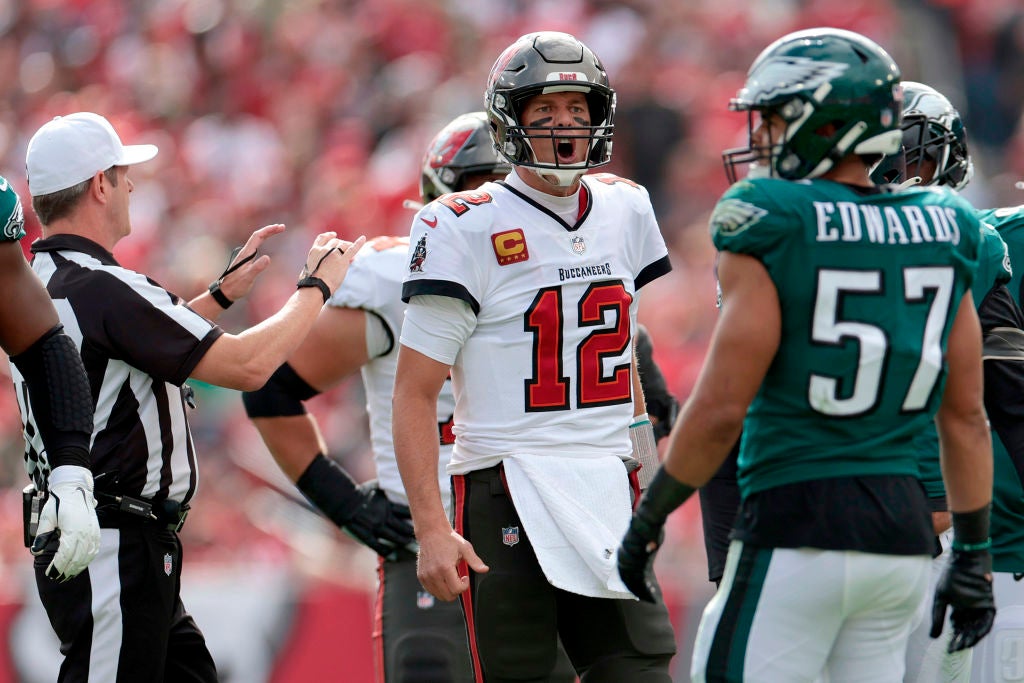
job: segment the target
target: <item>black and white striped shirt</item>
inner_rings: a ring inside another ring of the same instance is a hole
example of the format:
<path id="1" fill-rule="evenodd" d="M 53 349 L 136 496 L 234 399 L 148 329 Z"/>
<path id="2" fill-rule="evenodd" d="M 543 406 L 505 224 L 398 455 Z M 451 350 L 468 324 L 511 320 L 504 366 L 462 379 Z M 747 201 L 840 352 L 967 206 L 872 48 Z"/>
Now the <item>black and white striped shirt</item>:
<path id="1" fill-rule="evenodd" d="M 31 266 L 46 285 L 66 331 L 79 348 L 90 381 L 95 409 L 91 456 L 97 490 L 160 501 L 167 499 L 185 503 L 194 495 L 197 485 L 196 457 L 187 418 L 184 384 L 191 372 L 223 330 L 188 307 L 185 302 L 145 276 L 120 266 L 111 253 L 89 239 L 65 234 L 34 242 L 31 249 L 35 255 Z M 39 487 L 49 472 L 42 444 L 21 391 L 18 400 L 26 421 L 26 468 Z M 21 386 L 21 379 L 12 366 L 16 386 Z"/>

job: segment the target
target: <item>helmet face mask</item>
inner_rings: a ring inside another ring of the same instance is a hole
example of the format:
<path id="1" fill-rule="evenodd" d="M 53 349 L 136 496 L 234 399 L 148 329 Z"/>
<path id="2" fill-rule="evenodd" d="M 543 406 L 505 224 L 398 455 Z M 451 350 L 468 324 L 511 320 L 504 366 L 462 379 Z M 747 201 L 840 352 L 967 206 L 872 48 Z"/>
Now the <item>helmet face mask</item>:
<path id="1" fill-rule="evenodd" d="M 785 132 L 768 148 L 755 146 L 755 119 L 751 115 L 748 120 L 750 143 L 747 148 L 725 150 L 723 159 L 730 182 L 736 182 L 738 165 L 754 162 L 753 175 L 769 175 L 790 180 L 820 177 L 848 154 L 875 155 L 889 154 L 898 150 L 901 137 L 899 130 L 899 70 L 892 58 L 879 46 L 859 34 L 832 28 L 819 28 L 789 34 L 766 48 L 751 66 L 744 86 L 730 102 L 732 111 L 760 112 L 762 119 L 775 115 L 785 122 Z"/>
<path id="2" fill-rule="evenodd" d="M 420 193 L 423 202 L 430 202 L 444 194 L 470 189 L 470 182 L 477 183 L 481 176 L 506 176 L 511 170 L 511 166 L 497 154 L 493 146 L 487 116 L 482 112 L 473 112 L 459 116 L 438 132 L 429 146 L 421 164 Z"/>
<path id="3" fill-rule="evenodd" d="M 616 100 L 603 67 L 592 51 L 571 35 L 557 32 L 540 32 L 523 36 L 505 50 L 492 66 L 484 96 L 494 144 L 498 153 L 514 165 L 532 168 L 545 177 L 552 176 L 560 186 L 569 186 L 588 170 L 609 163 L 611 159 L 613 124 Z M 523 106 L 532 96 L 557 92 L 581 92 L 585 96 L 590 114 L 589 122 L 566 127 L 528 126 L 522 119 Z M 561 163 L 556 153 L 552 162 L 538 162 L 536 151 L 539 145 L 555 146 L 558 140 L 585 140 L 587 155 L 583 161 L 575 163 Z"/>

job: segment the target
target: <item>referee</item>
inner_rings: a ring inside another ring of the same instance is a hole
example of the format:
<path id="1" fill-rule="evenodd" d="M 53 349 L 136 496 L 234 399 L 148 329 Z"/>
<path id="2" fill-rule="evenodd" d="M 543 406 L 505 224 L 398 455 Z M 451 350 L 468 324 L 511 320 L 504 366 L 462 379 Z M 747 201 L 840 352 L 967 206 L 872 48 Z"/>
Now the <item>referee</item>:
<path id="1" fill-rule="evenodd" d="M 180 601 L 181 546 L 177 535 L 198 485 L 197 461 L 188 424 L 189 377 L 224 387 L 256 390 L 302 341 L 327 298 L 339 286 L 362 239 L 351 245 L 326 232 L 315 239 L 296 291 L 277 314 L 236 336 L 228 334 L 209 320 L 250 289 L 256 276 L 269 264 L 269 257 L 254 258 L 258 245 L 284 227 L 271 226 L 255 231 L 227 273 L 206 292 L 187 303 L 143 275 L 120 266 L 111 251 L 129 232 L 130 166 L 155 157 L 155 145 L 123 145 L 109 121 L 94 113 L 77 113 L 54 119 L 42 126 L 29 141 L 26 164 L 33 207 L 43 227 L 43 238 L 33 244 L 33 269 L 46 285 L 67 332 L 79 350 L 88 376 L 95 412 L 92 430 L 91 466 L 101 535 L 99 553 L 84 572 L 61 583 L 45 576 L 57 545 L 35 558 L 36 586 L 64 655 L 59 681 L 216 682 L 217 672 L 203 635 Z"/>

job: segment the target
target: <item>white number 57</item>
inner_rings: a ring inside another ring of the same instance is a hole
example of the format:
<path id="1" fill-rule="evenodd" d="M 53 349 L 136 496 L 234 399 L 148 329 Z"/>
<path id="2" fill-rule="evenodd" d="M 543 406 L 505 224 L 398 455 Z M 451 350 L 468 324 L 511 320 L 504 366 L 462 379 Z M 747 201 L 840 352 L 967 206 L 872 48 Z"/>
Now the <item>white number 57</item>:
<path id="1" fill-rule="evenodd" d="M 852 270 L 822 269 L 818 275 L 818 286 L 812 325 L 812 340 L 818 344 L 839 345 L 851 338 L 856 340 L 859 347 L 858 363 L 851 394 L 845 398 L 838 395 L 839 378 L 818 374 L 811 374 L 808 389 L 808 399 L 813 409 L 826 415 L 847 416 L 861 414 L 871 409 L 877 403 L 888 346 L 888 336 L 882 328 L 869 323 L 838 319 L 840 299 L 846 294 L 882 294 L 882 272 L 878 270 Z M 917 367 L 902 404 L 904 412 L 924 409 L 939 377 L 942 365 L 941 339 L 949 311 L 954 282 L 954 268 L 944 267 L 907 267 L 903 269 L 903 291 L 906 302 L 925 301 L 930 291 L 934 293 L 921 340 L 921 352 Z"/>

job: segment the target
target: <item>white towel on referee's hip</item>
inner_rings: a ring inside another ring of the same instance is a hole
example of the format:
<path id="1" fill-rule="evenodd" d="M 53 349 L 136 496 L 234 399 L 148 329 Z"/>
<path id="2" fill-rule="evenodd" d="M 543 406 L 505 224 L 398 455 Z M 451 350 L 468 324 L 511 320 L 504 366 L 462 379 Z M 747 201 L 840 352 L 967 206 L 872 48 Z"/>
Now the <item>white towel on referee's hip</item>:
<path id="1" fill-rule="evenodd" d="M 628 478 L 622 460 L 616 456 L 576 457 L 520 453 L 504 457 L 504 468 L 511 497 L 546 578 L 555 587 L 586 596 L 606 598 L 635 599 L 618 576 L 616 550 L 630 522 L 631 512 Z"/>

